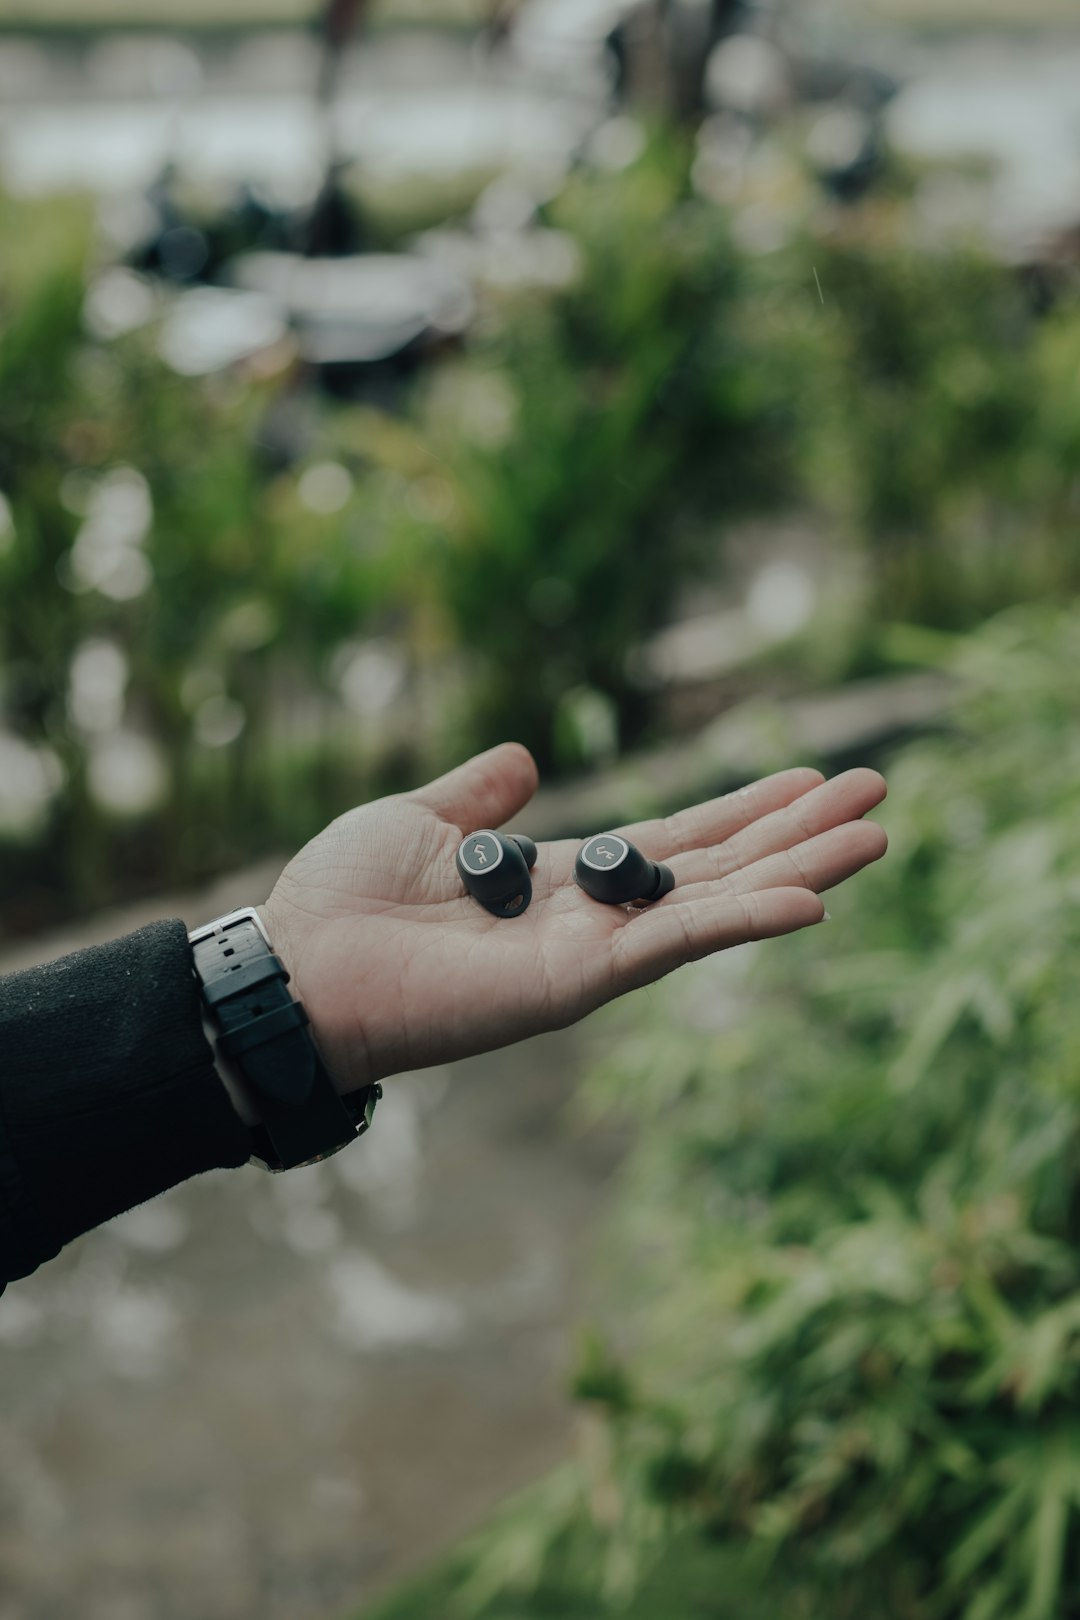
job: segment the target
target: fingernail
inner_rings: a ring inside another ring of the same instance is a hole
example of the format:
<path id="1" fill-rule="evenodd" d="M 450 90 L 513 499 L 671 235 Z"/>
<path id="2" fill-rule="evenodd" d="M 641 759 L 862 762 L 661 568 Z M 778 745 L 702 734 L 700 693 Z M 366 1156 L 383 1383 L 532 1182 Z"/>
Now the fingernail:
<path id="1" fill-rule="evenodd" d="M 826 909 L 823 914 L 822 921 L 831 921 L 832 919 L 831 915 Z"/>

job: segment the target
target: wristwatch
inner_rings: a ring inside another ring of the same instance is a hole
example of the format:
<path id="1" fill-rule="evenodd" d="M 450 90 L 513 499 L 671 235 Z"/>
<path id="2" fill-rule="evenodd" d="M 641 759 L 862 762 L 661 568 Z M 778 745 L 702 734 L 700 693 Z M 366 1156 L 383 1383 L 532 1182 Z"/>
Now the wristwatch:
<path id="1" fill-rule="evenodd" d="M 189 933 L 195 975 L 220 1056 L 231 1064 L 259 1121 L 250 1127 L 253 1162 L 275 1172 L 326 1159 L 368 1130 L 383 1087 L 377 1082 L 348 1095 L 339 1095 L 310 1035 L 307 1012 L 286 988 L 290 976 L 274 950 L 256 909 L 243 907 Z"/>

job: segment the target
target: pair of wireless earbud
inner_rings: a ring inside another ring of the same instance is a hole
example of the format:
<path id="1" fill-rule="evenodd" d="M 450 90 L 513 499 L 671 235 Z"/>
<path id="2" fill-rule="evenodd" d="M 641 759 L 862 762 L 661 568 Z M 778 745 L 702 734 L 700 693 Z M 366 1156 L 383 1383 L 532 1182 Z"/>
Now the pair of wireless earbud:
<path id="1" fill-rule="evenodd" d="M 532 898 L 531 870 L 537 861 L 536 843 L 522 835 L 503 835 L 487 829 L 469 835 L 459 847 L 456 866 L 468 892 L 493 915 L 506 918 L 522 914 Z M 622 836 L 610 833 L 593 836 L 582 845 L 575 862 L 574 880 L 592 898 L 606 904 L 653 903 L 674 888 L 675 876 L 667 865 L 649 860 Z"/>

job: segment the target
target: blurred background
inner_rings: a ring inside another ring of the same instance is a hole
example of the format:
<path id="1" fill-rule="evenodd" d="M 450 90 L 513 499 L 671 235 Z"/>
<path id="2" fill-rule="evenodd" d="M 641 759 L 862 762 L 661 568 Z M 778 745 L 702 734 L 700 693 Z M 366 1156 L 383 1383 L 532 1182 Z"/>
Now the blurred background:
<path id="1" fill-rule="evenodd" d="M 576 835 L 729 788 L 791 762 L 879 764 L 891 776 L 889 860 L 831 902 L 832 928 L 706 964 L 559 1037 L 392 1083 L 368 1143 L 310 1171 L 204 1177 L 90 1235 L 0 1302 L 0 1620 L 247 1620 L 774 1616 L 811 1620 L 1063 1620 L 1080 1612 L 1080 310 L 1080 32 L 1065 0 L 453 0 L 0 0 L 0 967 L 11 968 L 166 913 L 197 920 L 265 896 L 286 854 L 347 806 L 415 782 L 508 735 L 532 747 L 545 779 L 527 830 Z"/>

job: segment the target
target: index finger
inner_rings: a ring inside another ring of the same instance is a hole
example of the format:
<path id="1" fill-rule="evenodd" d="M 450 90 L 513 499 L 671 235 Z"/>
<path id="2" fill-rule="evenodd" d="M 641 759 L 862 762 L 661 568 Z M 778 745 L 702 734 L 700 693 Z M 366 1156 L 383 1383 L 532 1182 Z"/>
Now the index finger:
<path id="1" fill-rule="evenodd" d="M 687 808 L 671 816 L 649 820 L 613 830 L 629 840 L 651 859 L 665 861 L 676 855 L 720 843 L 745 829 L 764 816 L 784 808 L 825 781 L 822 773 L 810 767 L 795 767 L 770 775 L 729 794 Z"/>

